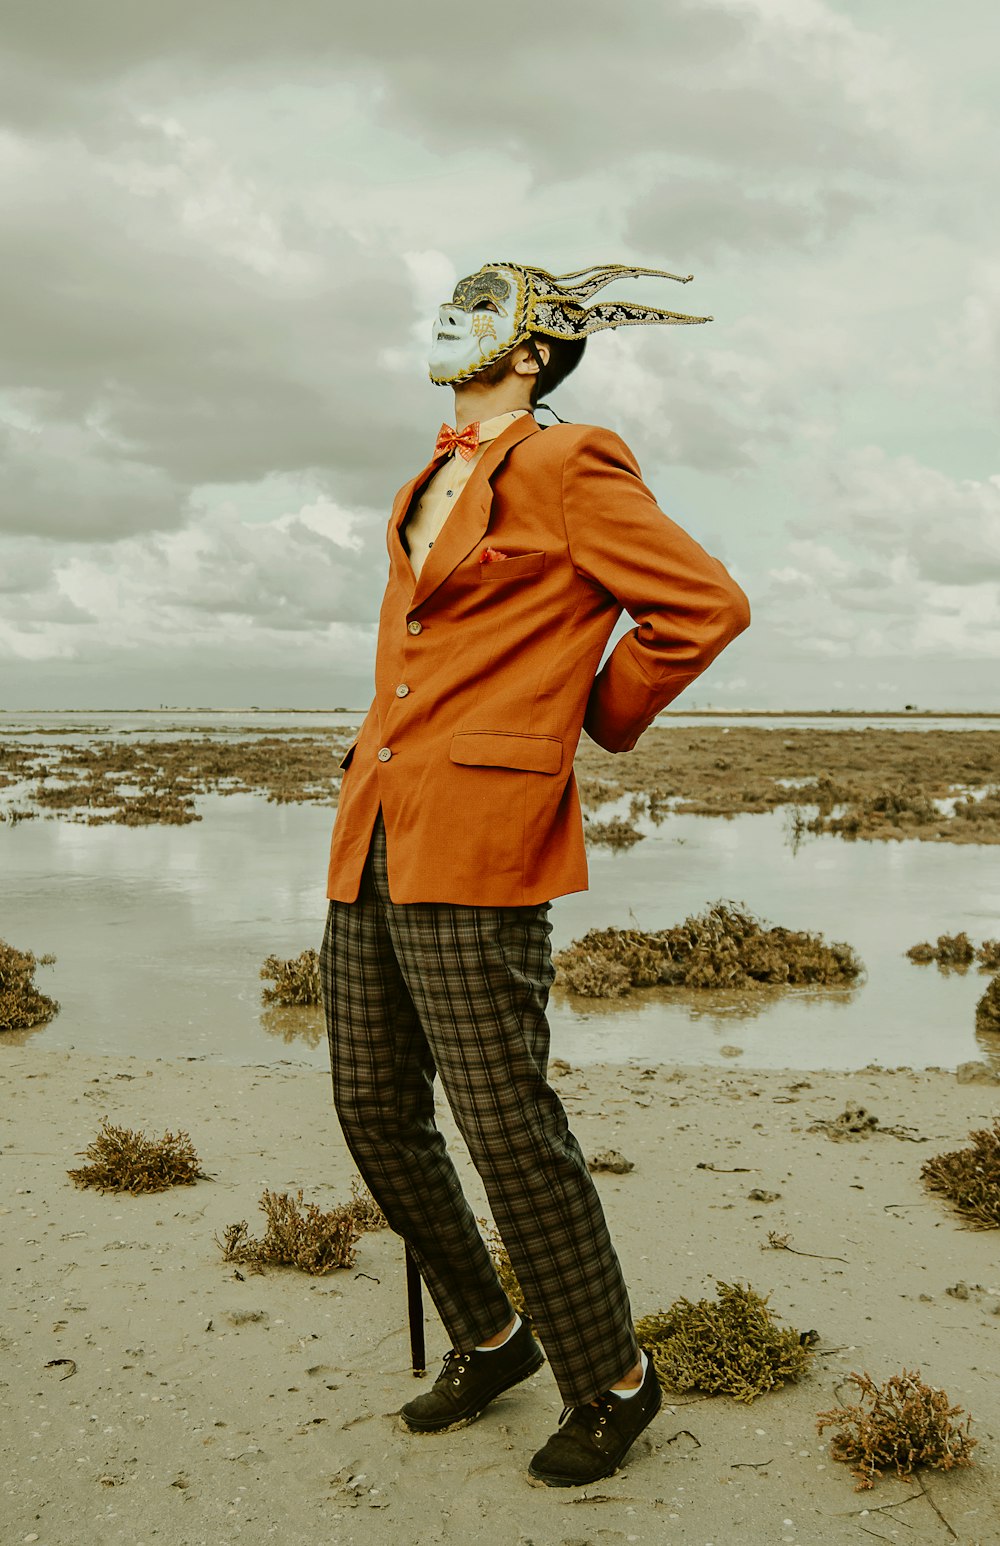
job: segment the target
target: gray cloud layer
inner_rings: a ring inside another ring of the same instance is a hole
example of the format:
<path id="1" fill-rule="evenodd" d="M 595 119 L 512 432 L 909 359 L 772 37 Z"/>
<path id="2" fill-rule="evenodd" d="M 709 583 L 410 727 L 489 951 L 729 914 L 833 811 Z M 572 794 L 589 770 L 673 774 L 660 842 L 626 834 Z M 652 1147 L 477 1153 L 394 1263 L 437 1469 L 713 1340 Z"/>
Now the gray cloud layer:
<path id="1" fill-rule="evenodd" d="M 632 441 L 664 504 L 733 565 L 757 605 L 754 631 L 713 673 L 719 691 L 761 692 L 740 664 L 759 655 L 780 676 L 782 653 L 835 659 L 863 650 L 988 659 L 997 646 L 996 424 L 1000 315 L 993 190 L 977 153 L 996 113 L 973 89 L 977 58 L 952 29 L 950 71 L 906 11 L 877 28 L 822 0 L 729 0 L 536 7 L 522 0 L 457 29 L 451 5 L 367 5 L 341 14 L 306 0 L 278 8 L 251 0 L 154 8 L 104 0 L 73 8 L 40 0 L 7 16 L 0 72 L 0 290 L 6 302 L 0 352 L 0 658 L 40 685 L 51 663 L 187 661 L 190 642 L 219 682 L 243 662 L 321 673 L 333 653 L 343 680 L 364 682 L 384 564 L 381 526 L 391 492 L 422 460 L 450 397 L 427 387 L 419 338 L 449 267 L 507 253 L 558 268 L 614 258 L 697 269 L 698 285 L 652 302 L 716 313 L 712 327 L 604 335 L 556 402 L 567 416 L 607 418 Z"/>
<path id="2" fill-rule="evenodd" d="M 39 418 L 64 434 L 71 425 L 86 461 L 117 466 L 120 498 L 130 500 L 139 462 L 158 492 L 139 498 L 149 516 L 157 504 L 167 525 L 182 518 L 181 486 L 261 477 L 272 471 L 315 467 L 337 472 L 346 490 L 362 497 L 385 488 L 375 483 L 376 419 L 402 424 L 400 460 L 417 453 L 416 434 L 406 421 L 410 383 L 375 366 L 374 348 L 404 336 L 413 318 L 399 256 L 365 249 L 343 231 L 312 232 L 309 247 L 293 248 L 253 193 L 165 130 L 146 129 L 140 158 L 105 161 L 71 142 L 32 148 L 5 201 L 7 217 L 0 228 L 0 280 L 10 312 L 0 363 L 0 389 L 29 397 Z M 48 521 L 63 503 L 57 480 Z M 101 535 L 117 524 L 111 514 L 97 526 Z M 38 473 L 50 460 L 42 449 Z M 171 485 L 178 496 L 166 510 Z"/>

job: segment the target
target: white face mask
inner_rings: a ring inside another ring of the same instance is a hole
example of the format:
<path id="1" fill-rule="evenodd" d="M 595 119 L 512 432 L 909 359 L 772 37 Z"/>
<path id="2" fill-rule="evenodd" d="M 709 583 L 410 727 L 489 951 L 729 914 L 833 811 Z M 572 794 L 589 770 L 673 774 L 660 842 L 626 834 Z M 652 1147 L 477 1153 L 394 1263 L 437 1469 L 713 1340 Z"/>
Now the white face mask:
<path id="1" fill-rule="evenodd" d="M 486 266 L 457 284 L 452 301 L 442 306 L 433 324 L 429 365 L 431 380 L 436 384 L 452 384 L 469 378 L 505 354 L 525 337 L 524 324 L 526 286 L 522 275 L 511 268 Z"/>

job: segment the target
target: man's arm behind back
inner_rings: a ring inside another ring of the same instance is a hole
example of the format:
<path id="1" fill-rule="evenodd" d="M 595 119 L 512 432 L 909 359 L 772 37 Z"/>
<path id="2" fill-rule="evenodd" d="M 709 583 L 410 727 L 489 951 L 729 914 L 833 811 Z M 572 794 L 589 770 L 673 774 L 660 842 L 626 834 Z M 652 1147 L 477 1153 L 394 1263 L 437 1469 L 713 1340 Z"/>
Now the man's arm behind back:
<path id="1" fill-rule="evenodd" d="M 563 477 L 563 508 L 571 557 L 578 572 L 612 594 L 638 625 L 619 641 L 594 681 L 583 727 L 598 744 L 610 751 L 630 750 L 658 713 L 684 690 L 751 621 L 748 598 L 721 563 L 659 509 L 630 451 L 615 433 L 601 429 L 589 429 L 585 436 L 575 436 L 566 458 Z"/>

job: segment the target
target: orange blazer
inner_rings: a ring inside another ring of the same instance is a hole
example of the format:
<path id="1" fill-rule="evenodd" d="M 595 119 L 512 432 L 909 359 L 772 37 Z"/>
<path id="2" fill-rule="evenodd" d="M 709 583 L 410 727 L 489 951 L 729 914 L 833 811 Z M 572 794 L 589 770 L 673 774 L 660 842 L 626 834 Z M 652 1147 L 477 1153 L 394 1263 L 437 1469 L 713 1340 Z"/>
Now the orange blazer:
<path id="1" fill-rule="evenodd" d="M 626 445 L 608 430 L 580 424 L 542 428 L 524 415 L 486 447 L 416 579 L 400 535 L 412 500 L 442 459 L 435 459 L 397 494 L 388 529 L 390 573 L 380 613 L 374 702 L 341 764 L 344 773 L 331 844 L 328 897 L 355 901 L 379 805 L 386 829 L 390 892 L 394 901 L 509 906 L 537 904 L 587 887 L 587 865 L 573 760 L 581 728 L 608 751 L 629 751 L 652 721 L 750 622 L 747 599 L 722 565 L 659 509 Z M 623 608 L 637 625 L 597 667 Z M 506 556 L 484 562 L 487 545 Z"/>

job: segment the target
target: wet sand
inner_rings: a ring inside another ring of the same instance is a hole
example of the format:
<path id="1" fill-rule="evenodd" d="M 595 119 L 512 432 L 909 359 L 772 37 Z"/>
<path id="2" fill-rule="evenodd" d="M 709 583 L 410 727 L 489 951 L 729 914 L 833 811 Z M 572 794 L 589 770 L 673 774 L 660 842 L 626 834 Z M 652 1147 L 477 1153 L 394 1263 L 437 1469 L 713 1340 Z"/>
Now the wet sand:
<path id="1" fill-rule="evenodd" d="M 0 1232 L 7 1269 L 4 1326 L 4 1542 L 60 1546 L 220 1546 L 220 1542 L 438 1546 L 613 1546 L 625 1542 L 723 1546 L 778 1542 L 809 1546 L 880 1539 L 993 1546 L 1000 1536 L 1000 1394 L 995 1375 L 1000 1299 L 995 1233 L 971 1233 L 918 1182 L 924 1158 L 964 1144 L 970 1129 L 987 1125 L 1000 1104 L 1000 1088 L 932 1072 L 804 1073 L 598 1066 L 553 1073 L 586 1153 L 614 1146 L 636 1164 L 631 1174 L 597 1178 L 639 1314 L 713 1293 L 716 1279 L 749 1281 L 794 1328 L 820 1332 L 819 1351 L 808 1379 L 746 1405 L 685 1397 L 665 1408 L 619 1474 L 582 1492 L 533 1489 L 524 1466 L 559 1418 L 559 1400 L 548 1370 L 502 1398 L 471 1428 L 433 1439 L 403 1434 L 392 1415 L 418 1387 L 409 1371 L 401 1245 L 389 1233 L 362 1238 L 356 1268 L 315 1279 L 288 1270 L 239 1278 L 212 1240 L 240 1217 L 258 1227 L 261 1191 L 298 1189 L 323 1207 L 347 1198 L 353 1169 L 335 1124 L 327 1072 L 90 1055 L 7 1045 L 0 1066 L 6 1127 Z M 888 1479 L 862 1494 L 815 1433 L 815 1413 L 838 1403 L 839 1383 L 855 1368 L 882 1380 L 906 1365 L 972 1412 L 980 1444 L 970 1471 L 927 1475 L 922 1485 Z M 66 1176 L 104 1117 L 152 1133 L 185 1127 L 212 1179 L 151 1197 L 112 1196 L 76 1189 Z M 853 1100 L 905 1133 L 834 1142 L 812 1123 L 836 1117 Z M 441 1118 L 477 1212 L 486 1204 L 446 1112 Z M 428 1354 L 434 1376 L 447 1339 L 428 1307 Z M 787 1234 L 798 1254 L 766 1248 L 769 1232 Z M 768 1205 L 747 1198 L 753 1187 L 781 1194 Z"/>

